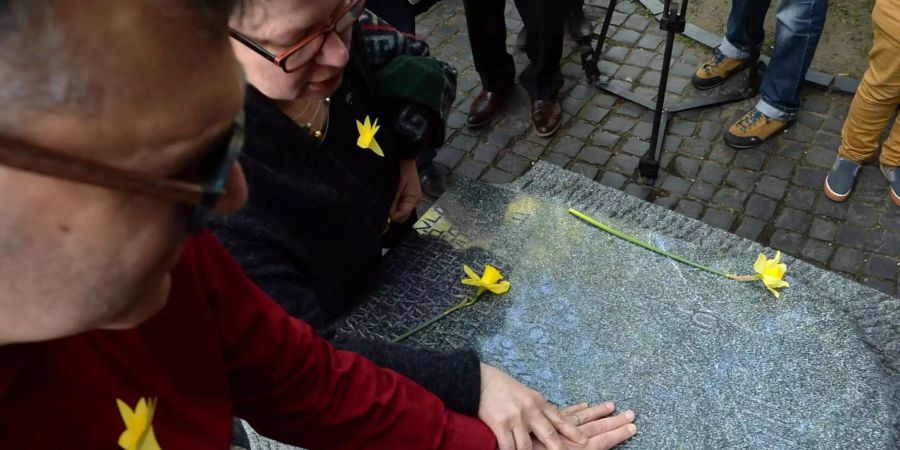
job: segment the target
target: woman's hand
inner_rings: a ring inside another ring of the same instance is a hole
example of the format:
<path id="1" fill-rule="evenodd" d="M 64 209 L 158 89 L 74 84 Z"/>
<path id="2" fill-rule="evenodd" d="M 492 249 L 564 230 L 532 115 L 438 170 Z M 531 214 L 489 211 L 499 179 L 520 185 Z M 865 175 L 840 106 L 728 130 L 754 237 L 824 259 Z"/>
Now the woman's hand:
<path id="1" fill-rule="evenodd" d="M 419 176 L 415 159 L 401 159 L 400 164 L 400 170 L 398 186 L 398 190 L 389 213 L 390 219 L 392 223 L 399 224 L 406 222 L 416 207 L 423 197 Z"/>
<path id="2" fill-rule="evenodd" d="M 567 443 L 583 446 L 589 443 L 585 433 L 579 430 L 571 417 L 567 419 L 551 404 L 546 401 L 541 394 L 523 385 L 502 371 L 482 363 L 481 368 L 481 397 L 478 414 L 480 419 L 492 430 L 497 439 L 500 450 L 531 450 L 535 448 L 545 448 L 549 450 L 565 450 L 570 448 Z M 534 444 L 531 436 L 532 432 L 538 442 L 544 444 L 539 447 Z M 586 412 L 574 411 L 577 413 L 589 418 Z"/>
<path id="3" fill-rule="evenodd" d="M 563 445 L 566 450 L 574 449 L 591 450 L 608 450 L 633 437 L 636 433 L 637 429 L 633 422 L 635 418 L 634 412 L 629 410 L 614 416 L 609 416 L 616 410 L 613 403 L 608 402 L 589 408 L 587 404 L 576 405 L 562 410 L 563 416 L 573 423 L 578 424 L 578 428 L 588 439 L 586 445 L 566 440 Z M 542 443 L 534 441 L 533 450 L 543 450 L 548 449 Z"/>

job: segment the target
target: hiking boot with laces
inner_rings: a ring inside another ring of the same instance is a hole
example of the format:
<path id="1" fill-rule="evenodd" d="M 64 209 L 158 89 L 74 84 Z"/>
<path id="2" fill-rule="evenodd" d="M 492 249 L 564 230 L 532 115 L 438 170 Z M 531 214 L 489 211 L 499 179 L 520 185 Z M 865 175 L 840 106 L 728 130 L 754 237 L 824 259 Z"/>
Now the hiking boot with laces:
<path id="1" fill-rule="evenodd" d="M 734 148 L 741 149 L 747 149 L 756 147 L 760 145 L 769 138 L 779 132 L 785 129 L 788 124 L 786 121 L 770 118 L 754 108 L 728 129 L 724 136 L 725 143 Z"/>
<path id="2" fill-rule="evenodd" d="M 861 165 L 853 161 L 838 156 L 830 172 L 826 177 L 823 189 L 826 197 L 835 202 L 843 202 L 848 198 L 851 192 L 856 178 L 859 172 Z"/>
<path id="3" fill-rule="evenodd" d="M 707 90 L 718 86 L 725 82 L 731 76 L 747 66 L 751 63 L 752 59 L 741 60 L 729 58 L 722 53 L 716 48 L 711 59 L 701 65 L 693 76 L 691 81 L 694 87 L 699 90 Z"/>

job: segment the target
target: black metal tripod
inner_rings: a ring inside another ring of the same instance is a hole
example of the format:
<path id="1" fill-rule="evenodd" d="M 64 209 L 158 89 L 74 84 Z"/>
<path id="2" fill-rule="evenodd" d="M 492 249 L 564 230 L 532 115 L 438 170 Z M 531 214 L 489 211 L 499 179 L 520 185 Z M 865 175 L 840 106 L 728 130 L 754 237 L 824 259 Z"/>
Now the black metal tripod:
<path id="1" fill-rule="evenodd" d="M 618 0 L 610 0 L 599 36 L 595 35 L 598 40 L 596 47 L 592 49 L 589 42 L 582 47 L 581 55 L 582 65 L 589 82 L 609 93 L 654 111 L 650 151 L 640 160 L 639 173 L 645 183 L 652 184 L 657 179 L 660 166 L 660 160 L 670 114 L 722 105 L 743 100 L 757 95 L 759 83 L 759 64 L 751 64 L 749 86 L 741 91 L 731 94 L 693 100 L 666 107 L 665 98 L 675 36 L 685 31 L 688 0 L 684 0 L 680 5 L 669 0 L 665 0 L 659 28 L 667 32 L 667 37 L 657 95 L 655 102 L 630 91 L 626 86 L 610 83 L 609 78 L 601 80 L 601 74 L 598 66 L 603 48 Z"/>

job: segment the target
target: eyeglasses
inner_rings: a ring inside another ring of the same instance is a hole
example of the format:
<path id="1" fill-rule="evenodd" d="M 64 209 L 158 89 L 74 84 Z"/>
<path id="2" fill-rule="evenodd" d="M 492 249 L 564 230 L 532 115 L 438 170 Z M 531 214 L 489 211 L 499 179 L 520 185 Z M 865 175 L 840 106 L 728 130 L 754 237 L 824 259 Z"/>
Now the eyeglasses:
<path id="1" fill-rule="evenodd" d="M 213 143 L 200 165 L 195 170 L 199 183 L 156 177 L 144 173 L 109 166 L 76 156 L 63 154 L 14 139 L 0 136 L 0 165 L 40 174 L 115 190 L 139 193 L 193 206 L 186 223 L 186 231 L 196 233 L 212 217 L 216 203 L 225 192 L 226 181 L 243 147 L 244 139 L 244 120 L 242 110 L 236 117 L 232 128 Z"/>
<path id="2" fill-rule="evenodd" d="M 329 25 L 304 37 L 284 51 L 276 54 L 271 52 L 245 35 L 235 29 L 230 29 L 230 36 L 260 55 L 278 66 L 286 73 L 291 73 L 305 66 L 319 54 L 326 40 L 331 33 L 344 34 L 357 22 L 360 16 L 365 9 L 365 0 L 347 0 L 347 4 L 335 15 Z"/>

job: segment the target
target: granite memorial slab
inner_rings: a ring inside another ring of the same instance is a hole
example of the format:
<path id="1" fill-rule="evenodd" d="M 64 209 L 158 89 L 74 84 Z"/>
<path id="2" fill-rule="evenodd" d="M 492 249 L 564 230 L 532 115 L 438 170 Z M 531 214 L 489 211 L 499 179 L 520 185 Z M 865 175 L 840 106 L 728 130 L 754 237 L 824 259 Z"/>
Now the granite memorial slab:
<path id="1" fill-rule="evenodd" d="M 638 435 L 622 447 L 639 449 L 898 448 L 900 392 L 900 301 L 787 256 L 789 287 L 777 302 L 760 283 L 736 282 L 688 267 L 595 229 L 566 213 L 573 206 L 612 226 L 668 250 L 730 273 L 751 274 L 756 256 L 766 248 L 542 162 L 515 183 L 503 187 L 463 181 L 453 186 L 416 225 L 419 235 L 406 240 L 387 255 L 382 266 L 387 278 L 365 303 L 338 324 L 339 333 L 388 339 L 452 306 L 473 288 L 461 285 L 463 263 L 480 270 L 486 262 L 501 268 L 513 286 L 506 295 L 490 296 L 406 340 L 407 344 L 438 348 L 475 346 L 486 362 L 502 368 L 558 404 L 609 400 L 637 412 Z"/>

